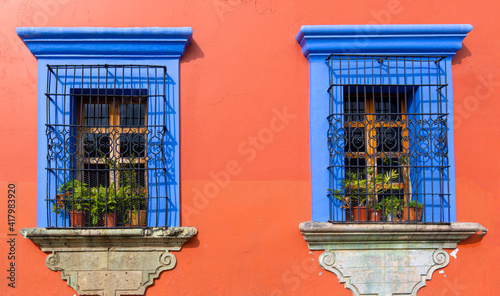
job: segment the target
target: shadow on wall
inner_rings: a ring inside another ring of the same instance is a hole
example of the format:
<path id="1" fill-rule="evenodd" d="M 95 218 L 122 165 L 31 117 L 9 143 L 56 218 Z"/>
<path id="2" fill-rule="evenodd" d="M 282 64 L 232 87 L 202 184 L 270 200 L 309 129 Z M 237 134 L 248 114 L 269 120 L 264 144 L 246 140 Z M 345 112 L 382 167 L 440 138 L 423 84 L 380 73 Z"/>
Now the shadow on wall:
<path id="1" fill-rule="evenodd" d="M 471 236 L 464 240 L 459 243 L 459 247 L 461 245 L 467 245 L 476 244 L 482 241 L 485 235 L 483 233 L 482 235 L 477 233 L 476 234 Z"/>
<path id="2" fill-rule="evenodd" d="M 197 233 L 197 234 L 185 243 L 182 247 L 183 249 L 188 248 L 198 248 L 200 245 L 200 240 L 198 238 L 199 233 Z"/>
<path id="3" fill-rule="evenodd" d="M 461 64 L 463 59 L 464 59 L 472 55 L 472 54 L 465 43 L 464 43 L 462 48 L 461 49 L 457 51 L 456 55 L 453 57 L 452 61 L 452 65 L 454 65 Z"/>
<path id="4" fill-rule="evenodd" d="M 181 61 L 182 62 L 189 62 L 195 60 L 199 58 L 203 58 L 204 57 L 204 53 L 203 52 L 195 40 L 193 40 L 189 46 L 188 46 L 184 55 L 182 56 Z"/>

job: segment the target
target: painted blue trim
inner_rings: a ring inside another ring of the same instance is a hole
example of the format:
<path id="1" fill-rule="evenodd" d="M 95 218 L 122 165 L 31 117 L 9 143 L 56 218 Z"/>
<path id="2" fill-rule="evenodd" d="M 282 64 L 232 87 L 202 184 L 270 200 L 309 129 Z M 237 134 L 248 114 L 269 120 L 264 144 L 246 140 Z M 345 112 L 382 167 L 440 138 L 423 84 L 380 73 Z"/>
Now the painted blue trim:
<path id="1" fill-rule="evenodd" d="M 110 57 L 115 58 L 148 58 L 155 57 L 164 58 L 180 58 L 192 40 L 192 31 L 191 27 L 169 28 L 56 28 L 47 27 L 43 28 L 25 27 L 19 27 L 16 32 L 36 58 L 46 57 L 51 58 L 80 58 Z"/>
<path id="2" fill-rule="evenodd" d="M 447 77 L 448 89 L 448 124 L 449 128 L 447 133 L 448 139 L 448 157 L 450 166 L 449 169 L 449 179 L 450 207 L 450 218 L 451 222 L 457 222 L 456 213 L 456 207 L 457 203 L 456 198 L 455 158 L 454 131 L 454 102 L 453 95 L 452 62 L 452 57 L 448 57 L 446 60 L 446 65 L 448 73 Z"/>
<path id="3" fill-rule="evenodd" d="M 310 67 L 310 87 L 309 91 L 310 97 L 310 127 L 311 171 L 312 213 L 312 221 L 320 221 L 324 222 L 330 219 L 329 204 L 326 194 L 329 187 L 329 173 L 327 169 L 330 157 L 327 143 L 328 125 L 327 117 L 329 112 L 328 103 L 329 105 L 329 95 L 327 91 L 329 80 L 329 72 L 328 67 L 323 57 L 313 57 L 309 59 Z"/>
<path id="4" fill-rule="evenodd" d="M 304 56 L 309 60 L 310 72 L 309 94 L 310 98 L 310 124 L 312 215 L 312 221 L 326 221 L 331 218 L 330 209 L 330 203 L 327 196 L 327 188 L 329 188 L 328 172 L 329 156 L 327 141 L 329 98 L 327 90 L 329 86 L 328 66 L 324 59 L 331 54 L 380 54 L 403 55 L 446 55 L 448 90 L 448 110 L 450 114 L 448 120 L 449 129 L 448 134 L 449 182 L 451 198 L 450 203 L 450 222 L 456 222 L 455 161 L 453 123 L 453 98 L 451 60 L 453 56 L 462 46 L 462 41 L 472 29 L 472 25 L 464 24 L 462 25 L 339 25 L 317 26 L 302 26 L 296 38 L 302 49 Z"/>
<path id="5" fill-rule="evenodd" d="M 169 151 L 173 152 L 173 175 L 169 174 L 165 189 L 170 199 L 168 204 L 167 225 L 172 226 L 180 226 L 180 221 L 179 138 L 179 60 L 185 49 L 191 41 L 192 28 L 45 28 L 18 28 L 18 34 L 38 60 L 38 92 L 37 135 L 38 139 L 37 158 L 37 227 L 47 227 L 47 205 L 45 201 L 47 194 L 47 143 L 45 131 L 46 107 L 46 98 L 44 94 L 47 86 L 47 64 L 58 65 L 73 64 L 138 64 L 161 65 L 166 66 L 168 78 L 166 91 L 168 108 L 170 108 L 167 120 L 167 125 L 171 138 Z M 146 40 L 158 42 L 158 46 L 146 53 L 139 51 L 141 40 Z M 156 217 L 149 216 L 148 223 L 156 223 Z M 98 40 L 91 43 L 87 40 Z M 67 38 L 73 38 L 69 43 Z M 124 47 L 115 49 L 119 46 Z"/>
<path id="6" fill-rule="evenodd" d="M 449 25 L 336 25 L 302 26 L 296 38 L 297 42 L 301 45 L 303 53 L 307 59 L 311 55 L 326 56 L 333 53 L 384 54 L 404 54 L 409 55 L 414 54 L 423 55 L 427 54 L 438 55 L 454 55 L 462 46 L 462 41 L 468 33 L 472 30 L 472 26 L 468 24 L 451 24 Z"/>
<path id="7" fill-rule="evenodd" d="M 38 82 L 37 92 L 38 96 L 37 121 L 37 196 L 37 227 L 45 227 L 48 225 L 47 216 L 49 210 L 45 199 L 47 198 L 46 194 L 47 190 L 47 172 L 46 168 L 47 162 L 47 141 L 45 121 L 46 121 L 45 94 L 44 96 L 47 85 L 47 78 L 46 80 L 47 71 L 47 67 L 42 67 L 39 60 L 38 67 L 38 77 L 44 77 L 43 81 L 39 79 Z"/>

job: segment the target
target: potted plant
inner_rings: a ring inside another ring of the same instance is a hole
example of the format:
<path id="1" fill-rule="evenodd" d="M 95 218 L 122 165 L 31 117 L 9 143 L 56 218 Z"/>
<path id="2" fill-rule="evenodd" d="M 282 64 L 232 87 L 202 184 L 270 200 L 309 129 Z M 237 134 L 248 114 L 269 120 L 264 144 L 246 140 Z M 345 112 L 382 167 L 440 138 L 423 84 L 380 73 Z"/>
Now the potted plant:
<path id="1" fill-rule="evenodd" d="M 383 201 L 379 203 L 380 209 L 383 210 L 384 217 L 386 221 L 399 221 L 400 207 L 400 199 L 397 197 L 393 195 L 394 196 L 384 198 L 384 200 Z"/>
<path id="2" fill-rule="evenodd" d="M 147 212 L 146 205 L 144 205 L 145 197 L 147 197 L 147 193 L 146 188 L 141 188 L 140 190 L 137 188 L 132 189 L 128 186 L 124 191 L 125 196 L 124 201 L 126 211 L 126 215 L 124 217 L 125 226 L 131 227 L 138 226 L 147 226 Z"/>
<path id="3" fill-rule="evenodd" d="M 375 204 L 369 204 L 368 207 L 368 217 L 369 221 L 382 221 L 383 215 L 383 203 L 379 202 Z"/>
<path id="4" fill-rule="evenodd" d="M 341 189 L 334 190 L 330 190 L 335 198 L 342 202 L 342 207 L 348 211 L 348 218 L 352 213 L 352 221 L 374 221 L 379 219 L 376 211 L 380 210 L 380 206 L 377 210 L 378 204 L 378 194 L 388 190 L 396 190 L 400 189 L 400 184 L 394 181 L 398 178 L 398 172 L 394 169 L 389 171 L 384 174 L 376 174 L 374 168 L 367 168 L 360 174 L 348 172 L 346 178 L 341 181 Z"/>
<path id="5" fill-rule="evenodd" d="M 69 217 L 69 223 L 70 227 L 82 227 L 85 225 L 86 215 L 89 211 L 89 192 L 88 185 L 75 179 L 69 179 L 58 188 L 58 193 L 56 196 L 56 201 L 52 207 L 52 211 L 58 214 L 62 211 L 66 212 Z"/>
<path id="6" fill-rule="evenodd" d="M 120 174 L 120 182 L 123 189 L 123 202 L 125 214 L 123 218 L 125 226 L 129 227 L 142 226 L 147 226 L 147 207 L 146 203 L 147 195 L 147 190 L 145 187 L 141 187 L 138 181 L 137 175 L 137 171 L 132 169 L 125 169 Z M 121 168 L 129 168 L 129 166 L 124 166 L 121 164 L 117 164 Z"/>
<path id="7" fill-rule="evenodd" d="M 91 188 L 91 199 L 90 212 L 92 225 L 96 226 L 100 224 L 106 227 L 115 227 L 116 223 L 117 211 L 116 213 L 117 206 L 116 197 L 122 198 L 124 189 L 121 187 L 117 189 L 115 188 L 114 183 L 111 183 L 109 187 L 104 187 L 101 183 L 98 188 Z"/>
<path id="8" fill-rule="evenodd" d="M 402 156 L 399 160 L 399 164 L 401 167 L 402 171 L 404 188 L 405 192 L 404 197 L 404 206 L 406 206 L 407 207 L 410 202 L 412 198 L 413 192 L 410 174 L 410 171 L 408 165 L 408 158 L 404 156 Z"/>
<path id="9" fill-rule="evenodd" d="M 402 209 L 402 221 L 421 221 L 422 217 L 423 209 L 423 205 L 417 201 L 410 201 L 408 205 L 409 206 L 404 206 Z"/>

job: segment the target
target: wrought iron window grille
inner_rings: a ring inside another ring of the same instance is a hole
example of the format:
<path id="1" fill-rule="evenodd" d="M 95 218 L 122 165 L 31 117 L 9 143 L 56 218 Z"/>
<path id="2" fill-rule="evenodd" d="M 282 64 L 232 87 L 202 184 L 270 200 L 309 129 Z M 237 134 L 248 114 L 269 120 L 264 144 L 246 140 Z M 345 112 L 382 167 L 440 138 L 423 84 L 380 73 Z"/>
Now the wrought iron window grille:
<path id="1" fill-rule="evenodd" d="M 47 65 L 46 109 L 47 163 L 47 191 L 46 196 L 48 227 L 78 227 L 85 228 L 166 226 L 168 163 L 171 157 L 167 148 L 168 139 L 167 126 L 168 106 L 166 100 L 166 67 L 146 65 Z"/>
<path id="2" fill-rule="evenodd" d="M 326 59 L 329 69 L 329 114 L 328 147 L 330 154 L 328 195 L 330 202 L 330 222 L 394 222 L 417 223 L 450 223 L 450 201 L 448 147 L 448 120 L 446 61 L 446 56 L 408 56 L 335 54 Z"/>

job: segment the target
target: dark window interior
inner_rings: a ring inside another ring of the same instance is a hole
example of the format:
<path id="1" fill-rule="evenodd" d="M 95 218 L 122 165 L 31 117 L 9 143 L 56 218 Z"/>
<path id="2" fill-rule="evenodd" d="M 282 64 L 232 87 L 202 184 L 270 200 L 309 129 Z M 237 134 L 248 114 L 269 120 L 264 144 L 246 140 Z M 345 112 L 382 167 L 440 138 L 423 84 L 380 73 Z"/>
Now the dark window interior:
<path id="1" fill-rule="evenodd" d="M 145 104 L 120 104 L 120 126 L 143 126 L 145 119 Z"/>
<path id="2" fill-rule="evenodd" d="M 84 104 L 84 125 L 92 127 L 93 126 L 105 126 L 110 125 L 110 104 Z"/>
<path id="3" fill-rule="evenodd" d="M 90 188 L 91 187 L 99 187 L 100 184 L 105 187 L 109 186 L 110 182 L 109 177 L 109 172 L 106 168 L 106 164 L 93 164 L 85 163 L 84 166 L 83 177 L 84 183 L 88 184 Z"/>

